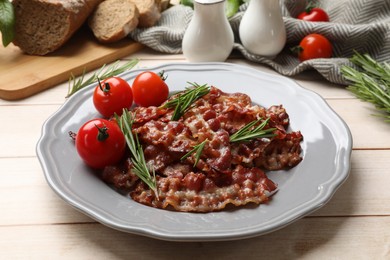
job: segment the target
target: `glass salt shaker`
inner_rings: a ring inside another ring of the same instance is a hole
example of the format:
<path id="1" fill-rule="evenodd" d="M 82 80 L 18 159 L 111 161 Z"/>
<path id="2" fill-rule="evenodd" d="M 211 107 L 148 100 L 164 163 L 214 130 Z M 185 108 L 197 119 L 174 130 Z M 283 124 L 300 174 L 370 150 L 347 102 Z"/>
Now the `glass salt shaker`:
<path id="1" fill-rule="evenodd" d="M 276 56 L 283 48 L 286 42 L 286 32 L 279 2 L 279 0 L 251 0 L 246 11 L 243 16 L 239 28 L 239 36 L 244 47 L 250 52 L 254 54 L 270 57 Z"/>
<path id="2" fill-rule="evenodd" d="M 194 0 L 194 11 L 193 16 L 187 28 L 183 38 L 182 45 L 183 53 L 187 60 L 194 62 L 216 62 L 225 61 L 232 51 L 234 42 L 234 37 L 232 29 L 224 12 L 225 6 L 225 0 Z"/>

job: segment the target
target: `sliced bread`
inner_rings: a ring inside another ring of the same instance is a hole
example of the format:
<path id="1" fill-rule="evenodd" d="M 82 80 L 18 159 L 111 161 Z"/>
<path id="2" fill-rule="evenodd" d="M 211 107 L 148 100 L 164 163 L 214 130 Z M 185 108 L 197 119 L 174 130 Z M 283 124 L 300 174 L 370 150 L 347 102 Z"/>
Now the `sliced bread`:
<path id="1" fill-rule="evenodd" d="M 137 7 L 139 11 L 140 16 L 139 17 L 139 22 L 138 27 L 149 27 L 154 26 L 161 16 L 160 7 L 159 3 L 156 2 L 156 0 L 131 0 Z"/>
<path id="2" fill-rule="evenodd" d="M 13 43 L 26 53 L 34 55 L 44 55 L 54 51 L 61 47 L 87 19 L 94 9 L 102 0 L 69 0 L 65 1 L 59 0 L 12 0 L 14 8 L 16 21 L 15 26 L 15 37 Z"/>
<path id="3" fill-rule="evenodd" d="M 139 13 L 137 8 L 135 4 L 130 0 L 105 0 L 104 2 L 100 3 L 91 16 L 88 20 L 88 24 L 95 36 L 100 42 L 107 43 L 114 42 L 124 38 L 133 30 L 137 27 L 138 23 Z"/>
<path id="4" fill-rule="evenodd" d="M 167 9 L 169 8 L 170 4 L 170 0 L 155 0 L 157 5 L 158 5 L 160 13 L 161 12 L 162 12 Z"/>

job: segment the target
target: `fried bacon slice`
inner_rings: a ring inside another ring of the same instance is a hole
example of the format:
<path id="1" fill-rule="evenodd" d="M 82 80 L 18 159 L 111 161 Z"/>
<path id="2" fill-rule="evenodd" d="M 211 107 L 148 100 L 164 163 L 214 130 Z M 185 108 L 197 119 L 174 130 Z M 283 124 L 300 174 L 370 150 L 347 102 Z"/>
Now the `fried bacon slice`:
<path id="1" fill-rule="evenodd" d="M 302 160 L 300 144 L 303 138 L 300 132 L 287 132 L 289 124 L 289 117 L 282 105 L 271 107 L 267 109 L 258 105 L 253 105 L 249 96 L 241 93 L 227 94 L 212 86 L 210 93 L 195 102 L 193 106 L 177 121 L 171 121 L 172 110 L 154 107 L 145 108 L 139 107 L 135 108 L 136 118 L 132 131 L 137 134 L 142 145 L 147 163 L 153 167 L 156 173 L 158 192 L 158 198 L 132 171 L 131 159 L 128 159 L 117 165 L 106 167 L 101 176 L 104 181 L 120 191 L 128 194 L 133 200 L 146 205 L 158 208 L 189 212 L 208 212 L 222 210 L 229 205 L 240 206 L 250 203 L 260 204 L 268 201 L 270 197 L 277 189 L 277 185 L 267 177 L 264 170 L 274 170 L 287 169 L 295 166 Z M 255 139 L 250 141 L 235 143 L 229 143 L 229 136 L 244 126 L 257 118 L 270 118 L 268 127 L 276 128 L 276 136 L 271 138 Z M 193 147 L 207 139 L 207 141 L 196 167 L 194 154 L 181 161 L 182 156 L 189 152 Z"/>

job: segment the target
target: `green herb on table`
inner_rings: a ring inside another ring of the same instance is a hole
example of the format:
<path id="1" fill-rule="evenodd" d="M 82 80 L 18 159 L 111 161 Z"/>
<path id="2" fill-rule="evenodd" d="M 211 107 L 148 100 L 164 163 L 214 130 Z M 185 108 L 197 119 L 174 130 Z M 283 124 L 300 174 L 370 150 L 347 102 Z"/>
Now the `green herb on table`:
<path id="1" fill-rule="evenodd" d="M 243 3 L 239 0 L 227 0 L 225 6 L 225 14 L 227 18 L 229 18 L 233 16 L 238 12 L 239 8 L 239 6 Z"/>
<path id="2" fill-rule="evenodd" d="M 131 160 L 133 164 L 133 168 L 134 172 L 144 183 L 148 185 L 150 189 L 154 192 L 158 199 L 158 194 L 157 187 L 156 178 L 154 169 L 150 170 L 151 167 L 148 166 L 146 162 L 142 147 L 140 143 L 137 135 L 132 133 L 132 124 L 133 126 L 135 116 L 130 112 L 126 109 L 124 109 L 122 114 L 120 117 L 116 115 L 116 119 L 120 128 L 124 135 L 132 157 Z"/>
<path id="3" fill-rule="evenodd" d="M 276 135 L 272 132 L 277 129 L 275 128 L 271 128 L 265 129 L 263 128 L 267 125 L 270 118 L 268 118 L 262 122 L 261 123 L 261 118 L 258 119 L 253 121 L 249 123 L 230 136 L 230 142 L 235 143 L 233 142 L 248 141 L 257 138 L 268 138 L 273 137 Z M 256 128 L 255 125 L 259 123 L 260 123 Z"/>
<path id="4" fill-rule="evenodd" d="M 363 55 L 356 52 L 350 60 L 353 64 L 357 66 L 357 69 L 349 66 L 343 66 L 341 69 L 342 74 L 347 80 L 351 81 L 351 85 L 346 88 L 356 95 L 361 100 L 374 104 L 377 110 L 381 112 L 378 116 L 385 118 L 385 122 L 390 122 L 390 66 L 387 62 L 380 63 L 373 59 L 370 55 L 366 54 Z"/>
<path id="5" fill-rule="evenodd" d="M 69 97 L 78 91 L 87 86 L 95 82 L 99 79 L 102 80 L 122 73 L 131 69 L 138 63 L 138 59 L 134 59 L 122 65 L 119 64 L 120 61 L 116 61 L 116 62 L 109 66 L 104 65 L 96 72 L 91 76 L 85 80 L 85 70 L 80 77 L 76 79 L 72 73 L 69 79 L 69 88 L 68 93 L 66 97 Z"/>
<path id="6" fill-rule="evenodd" d="M 181 156 L 181 160 L 184 160 L 190 156 L 194 153 L 195 153 L 195 161 L 193 166 L 195 167 L 197 164 L 199 160 L 205 146 L 208 141 L 208 139 L 205 140 L 199 144 L 195 145 L 192 150 L 191 150 L 182 157 Z"/>
<path id="7" fill-rule="evenodd" d="M 180 0 L 180 4 L 186 6 L 193 8 L 194 6 L 193 0 Z"/>
<path id="8" fill-rule="evenodd" d="M 8 0 L 0 0 L 0 29 L 2 37 L 2 43 L 4 47 L 8 46 L 12 41 L 14 37 L 14 32 L 15 18 L 14 11 L 12 3 Z"/>
<path id="9" fill-rule="evenodd" d="M 225 6 L 225 14 L 227 18 L 229 18 L 235 15 L 239 10 L 239 6 L 246 2 L 248 2 L 244 0 L 227 0 Z M 181 5 L 188 6 L 192 8 L 194 8 L 194 1 L 192 0 L 181 0 L 180 3 Z"/>
<path id="10" fill-rule="evenodd" d="M 186 90 L 179 93 L 170 100 L 163 105 L 164 108 L 175 108 L 174 112 L 171 119 L 173 121 L 180 119 L 185 112 L 191 107 L 194 102 L 205 95 L 209 93 L 210 89 L 210 87 L 205 84 L 206 85 L 199 85 L 195 83 L 189 83 L 192 87 L 186 89 Z"/>

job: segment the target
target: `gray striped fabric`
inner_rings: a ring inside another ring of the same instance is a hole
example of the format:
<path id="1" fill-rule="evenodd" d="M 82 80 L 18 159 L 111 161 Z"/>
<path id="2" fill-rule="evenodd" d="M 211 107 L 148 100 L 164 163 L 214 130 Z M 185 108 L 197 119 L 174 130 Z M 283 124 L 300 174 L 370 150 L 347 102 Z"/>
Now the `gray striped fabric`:
<path id="1" fill-rule="evenodd" d="M 248 4 L 241 5 L 239 12 L 229 20 L 235 34 L 235 43 L 234 48 L 250 61 L 268 65 L 281 74 L 288 76 L 294 76 L 306 70 L 313 69 L 317 71 L 331 82 L 341 84 L 348 84 L 340 74 L 340 67 L 345 64 L 351 65 L 347 59 L 353 55 L 355 50 L 361 53 L 367 53 L 379 61 L 390 61 L 390 0 L 318 0 L 316 5 L 327 11 L 331 22 L 306 22 L 294 18 L 305 9 L 306 0 L 281 0 L 280 2 L 287 33 L 287 42 L 283 51 L 275 59 L 270 59 L 249 53 L 241 44 L 238 35 L 239 24 Z M 157 25 L 151 28 L 143 29 L 137 29 L 130 34 L 133 39 L 151 48 L 160 52 L 173 54 L 182 52 L 181 43 L 186 28 L 191 19 L 193 13 L 192 9 L 180 5 L 172 7 L 165 11 Z M 304 36 L 311 33 L 319 33 L 327 37 L 333 43 L 333 58 L 327 59 L 315 59 L 301 62 L 291 53 L 290 48 L 297 45 Z"/>

